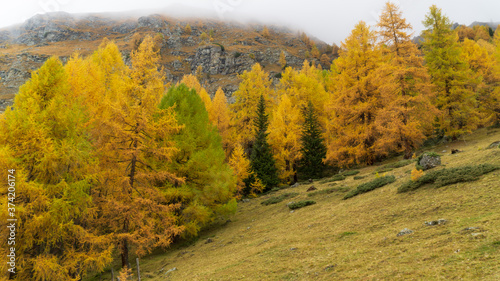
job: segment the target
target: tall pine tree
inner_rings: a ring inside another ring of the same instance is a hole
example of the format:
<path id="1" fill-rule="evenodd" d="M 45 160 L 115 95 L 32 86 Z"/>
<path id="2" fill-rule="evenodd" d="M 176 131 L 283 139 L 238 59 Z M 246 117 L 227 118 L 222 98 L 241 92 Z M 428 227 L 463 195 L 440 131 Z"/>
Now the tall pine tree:
<path id="1" fill-rule="evenodd" d="M 312 102 L 308 102 L 308 106 L 304 111 L 304 118 L 305 120 L 301 137 L 302 145 L 301 151 L 302 157 L 299 162 L 299 175 L 305 179 L 312 178 L 321 178 L 325 167 L 323 161 L 326 157 L 326 149 L 317 117 Z"/>
<path id="2" fill-rule="evenodd" d="M 266 108 L 264 96 L 261 94 L 257 109 L 257 116 L 254 121 L 255 129 L 255 137 L 251 157 L 251 166 L 257 177 L 261 181 L 264 186 L 264 191 L 270 190 L 273 187 L 279 183 L 278 173 L 272 153 L 271 148 L 267 141 L 268 116 L 266 113 Z"/>

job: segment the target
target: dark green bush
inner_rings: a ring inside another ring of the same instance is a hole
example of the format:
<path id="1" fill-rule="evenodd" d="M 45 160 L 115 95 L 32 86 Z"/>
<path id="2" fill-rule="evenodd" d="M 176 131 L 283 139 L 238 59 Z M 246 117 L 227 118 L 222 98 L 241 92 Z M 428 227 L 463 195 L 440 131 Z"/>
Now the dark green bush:
<path id="1" fill-rule="evenodd" d="M 395 177 L 391 175 L 392 176 L 387 176 L 376 178 L 375 180 L 356 186 L 358 187 L 345 195 L 343 199 L 348 199 L 357 195 L 368 192 L 380 187 L 384 186 L 393 182 L 395 182 Z"/>
<path id="2" fill-rule="evenodd" d="M 480 165 L 459 167 L 455 168 L 443 169 L 429 172 L 421 177 L 416 181 L 409 181 L 405 183 L 398 188 L 398 193 L 402 193 L 410 191 L 415 190 L 426 184 L 433 184 L 437 188 L 448 185 L 461 182 L 466 182 L 475 181 L 479 179 L 481 175 L 489 173 L 496 170 L 500 169 L 500 166 L 497 166 L 489 164 L 482 164 Z"/>
<path id="3" fill-rule="evenodd" d="M 353 179 L 356 180 L 360 180 L 365 178 L 367 176 L 354 176 Z"/>
<path id="4" fill-rule="evenodd" d="M 237 58 L 241 56 L 243 54 L 239 52 L 235 52 L 233 56 L 235 58 Z"/>
<path id="5" fill-rule="evenodd" d="M 285 193 L 278 196 L 275 196 L 268 199 L 260 203 L 263 205 L 269 205 L 279 203 L 286 199 L 291 198 L 292 198 L 298 195 L 298 193 L 294 193 Z"/>
<path id="6" fill-rule="evenodd" d="M 292 210 L 298 209 L 303 207 L 311 205 L 316 204 L 316 202 L 312 200 L 303 200 L 298 202 L 289 204 L 288 207 Z"/>

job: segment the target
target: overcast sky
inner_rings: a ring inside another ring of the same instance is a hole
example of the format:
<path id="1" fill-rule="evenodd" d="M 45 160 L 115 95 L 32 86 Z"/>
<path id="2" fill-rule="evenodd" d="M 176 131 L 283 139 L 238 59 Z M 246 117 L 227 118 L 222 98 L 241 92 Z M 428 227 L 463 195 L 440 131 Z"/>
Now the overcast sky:
<path id="1" fill-rule="evenodd" d="M 379 14 L 386 0 L 306 0 L 160 0 L 122 0 L 118 1 L 96 0 L 10 0 L 3 2 L 0 11 L 0 27 L 21 23 L 35 14 L 56 11 L 65 11 L 71 13 L 84 13 L 130 11 L 147 9 L 146 13 L 154 13 L 175 5 L 177 13 L 180 9 L 186 16 L 192 13 L 196 16 L 202 11 L 215 17 L 228 20 L 235 19 L 239 21 L 250 20 L 255 20 L 263 23 L 284 25 L 294 29 L 300 29 L 330 44 L 342 42 L 358 21 L 363 20 L 372 25 L 376 23 Z M 399 5 L 408 21 L 413 25 L 416 36 L 423 28 L 421 22 L 432 4 L 436 4 L 454 22 L 469 24 L 475 21 L 500 22 L 500 0 L 400 0 L 391 2 Z"/>

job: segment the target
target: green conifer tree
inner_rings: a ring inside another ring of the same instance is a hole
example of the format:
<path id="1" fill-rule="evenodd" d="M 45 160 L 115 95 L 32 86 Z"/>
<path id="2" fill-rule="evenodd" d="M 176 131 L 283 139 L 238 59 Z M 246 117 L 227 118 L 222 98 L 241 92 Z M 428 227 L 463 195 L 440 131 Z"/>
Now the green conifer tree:
<path id="1" fill-rule="evenodd" d="M 321 178 L 325 167 L 323 161 L 326 157 L 326 147 L 324 143 L 324 140 L 321 134 L 321 130 L 312 102 L 308 102 L 308 106 L 304 111 L 304 122 L 301 139 L 302 143 L 302 149 L 301 147 L 302 157 L 299 162 L 299 166 L 298 171 L 300 176 L 306 179 Z"/>
<path id="2" fill-rule="evenodd" d="M 160 104 L 160 108 L 168 108 L 173 106 L 178 123 L 184 126 L 180 133 L 173 137 L 178 150 L 173 159 L 172 169 L 176 175 L 185 179 L 185 185 L 168 185 L 165 194 L 170 201 L 181 203 L 182 207 L 181 222 L 186 226 L 186 235 L 196 235 L 202 226 L 211 221 L 219 214 L 223 214 L 235 210 L 236 202 L 233 197 L 236 191 L 236 179 L 231 168 L 225 161 L 225 153 L 222 146 L 222 141 L 217 128 L 210 123 L 208 113 L 202 100 L 194 89 L 189 89 L 184 83 L 170 89 Z"/>
<path id="3" fill-rule="evenodd" d="M 254 122 L 255 128 L 255 139 L 252 150 L 251 159 L 251 166 L 257 177 L 261 181 L 264 186 L 264 191 L 268 191 L 279 183 L 278 171 L 275 165 L 275 161 L 272 154 L 271 149 L 267 141 L 268 116 L 265 110 L 265 100 L 263 95 L 261 95 L 257 108 L 257 116 Z"/>

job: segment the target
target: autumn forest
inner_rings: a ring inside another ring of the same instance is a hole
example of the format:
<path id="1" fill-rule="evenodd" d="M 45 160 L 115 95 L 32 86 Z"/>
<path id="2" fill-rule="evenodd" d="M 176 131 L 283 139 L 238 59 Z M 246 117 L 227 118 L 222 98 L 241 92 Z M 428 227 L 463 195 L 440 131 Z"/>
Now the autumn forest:
<path id="1" fill-rule="evenodd" d="M 153 36 L 145 36 L 130 55 L 130 64 L 126 63 L 115 43 L 106 39 L 90 57 L 76 53 L 64 64 L 56 57 L 49 58 L 19 90 L 14 103 L 0 118 L 0 167 L 5 179 L 10 169 L 16 180 L 16 273 L 9 276 L 16 280 L 79 280 L 91 272 L 101 272 L 115 260 L 120 260 L 123 268 L 129 267 L 133 257 L 142 257 L 183 240 L 196 237 L 204 227 L 235 212 L 239 199 L 256 196 L 278 186 L 318 178 L 342 169 L 374 164 L 391 156 L 400 155 L 409 160 L 425 142 L 456 140 L 478 128 L 500 125 L 500 28 L 495 32 L 485 26 L 452 28 L 452 23 L 438 7 L 431 6 L 423 22 L 425 27 L 420 41 L 414 41 L 412 28 L 396 5 L 387 3 L 375 27 L 360 21 L 341 44 L 329 69 L 322 69 L 317 48 L 311 43 L 311 61 L 305 61 L 301 69 L 288 68 L 284 53 L 280 60 L 282 70 L 277 85 L 273 85 L 268 73 L 258 64 L 238 76 L 241 81 L 231 104 L 221 88 L 212 97 L 204 87 L 201 76 L 195 73 L 187 75 L 177 84 L 167 80 L 158 64 L 160 56 Z M 0 220 L 7 221 L 9 215 L 6 200 L 1 201 Z M 0 232 L 7 238 L 9 229 L 2 228 Z M 8 249 L 2 246 L 2 254 L 8 255 Z M 3 263 L 0 267 L 6 273 L 7 264 Z"/>

